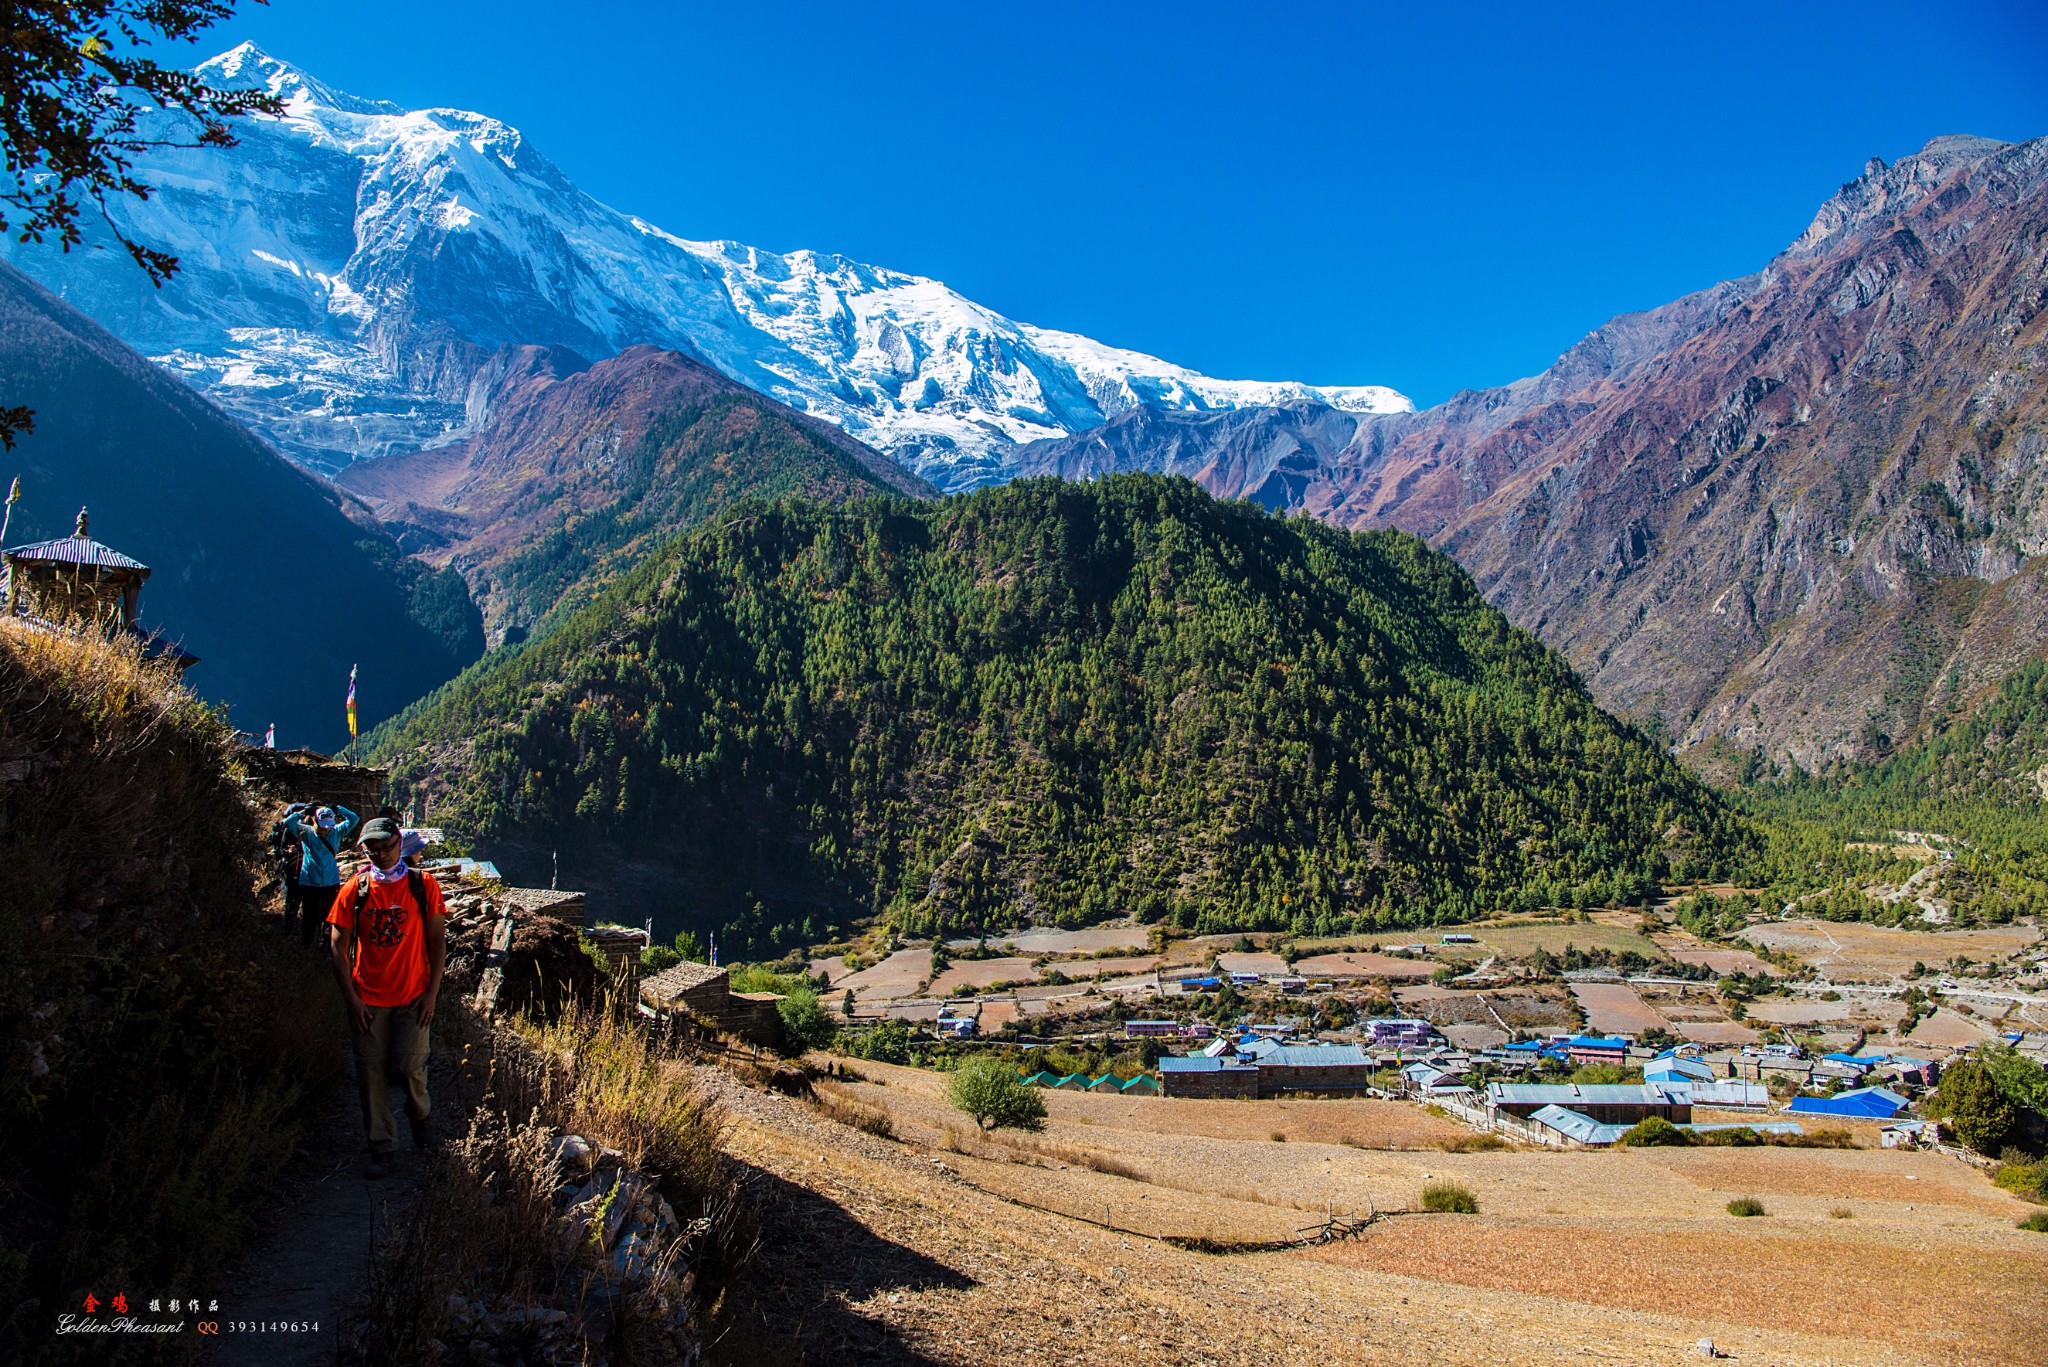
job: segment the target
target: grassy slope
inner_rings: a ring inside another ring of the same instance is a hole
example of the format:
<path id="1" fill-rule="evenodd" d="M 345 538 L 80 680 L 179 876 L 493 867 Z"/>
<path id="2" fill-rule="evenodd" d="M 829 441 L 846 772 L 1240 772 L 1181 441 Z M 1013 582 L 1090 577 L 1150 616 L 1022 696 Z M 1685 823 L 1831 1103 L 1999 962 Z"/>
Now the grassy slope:
<path id="1" fill-rule="evenodd" d="M 334 1078 L 334 994 L 320 964 L 257 925 L 249 864 L 260 842 L 228 759 L 230 732 L 163 670 L 140 665 L 131 651 L 0 622 L 0 916 L 9 952 L 0 976 L 0 1101 L 0 1357 L 10 1361 L 96 1360 L 101 1345 L 49 1333 L 56 1311 L 119 1288 L 221 1293 L 217 1273 L 247 1225 L 253 1195 L 292 1152 L 301 1097 Z"/>

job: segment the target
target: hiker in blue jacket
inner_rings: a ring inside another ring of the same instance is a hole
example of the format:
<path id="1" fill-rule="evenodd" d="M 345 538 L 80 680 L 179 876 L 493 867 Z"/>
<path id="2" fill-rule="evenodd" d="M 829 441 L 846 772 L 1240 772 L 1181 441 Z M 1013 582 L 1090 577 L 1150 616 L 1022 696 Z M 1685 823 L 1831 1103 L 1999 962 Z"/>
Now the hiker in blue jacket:
<path id="1" fill-rule="evenodd" d="M 313 946 L 338 893 L 341 880 L 337 863 L 337 851 L 349 844 L 361 822 L 356 813 L 338 804 L 316 808 L 309 822 L 303 815 L 286 817 L 286 831 L 299 840 L 302 852 L 297 885 L 288 887 L 285 914 L 287 931 L 296 926 L 302 944 Z"/>

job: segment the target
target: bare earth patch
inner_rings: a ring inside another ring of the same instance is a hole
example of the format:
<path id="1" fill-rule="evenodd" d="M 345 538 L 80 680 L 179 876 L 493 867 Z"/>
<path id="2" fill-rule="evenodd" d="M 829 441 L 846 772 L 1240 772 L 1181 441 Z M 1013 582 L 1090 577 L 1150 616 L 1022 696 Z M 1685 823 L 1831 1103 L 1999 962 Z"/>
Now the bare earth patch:
<path id="1" fill-rule="evenodd" d="M 1342 952 L 1316 955 L 1296 960 L 1294 970 L 1297 975 L 1310 979 L 1372 977 L 1399 980 L 1429 977 L 1438 965 L 1428 961 L 1406 959 L 1370 952 Z"/>
<path id="2" fill-rule="evenodd" d="M 906 948 L 897 951 L 879 963 L 832 983 L 835 990 L 854 990 L 860 1000 L 883 1000 L 913 995 L 930 972 L 930 952 L 928 948 Z"/>
<path id="3" fill-rule="evenodd" d="M 1075 930 L 1046 928 L 991 935 L 987 940 L 991 948 L 1028 956 L 1043 954 L 1087 953 L 1108 949 L 1143 950 L 1151 943 L 1151 928 L 1140 925 L 1114 925 Z M 949 943 L 955 947 L 964 947 L 978 943 L 973 940 L 956 940 Z"/>
<path id="4" fill-rule="evenodd" d="M 1674 1031 L 1687 1041 L 1703 1044 L 1751 1044 L 1759 1042 L 1763 1036 L 1757 1031 L 1732 1020 L 1699 1022 L 1686 1021 L 1674 1024 Z"/>
<path id="5" fill-rule="evenodd" d="M 1573 983 L 1571 991 L 1587 1015 L 1589 1029 L 1599 1034 L 1639 1034 L 1669 1025 L 1666 1019 L 1641 999 L 1632 987 L 1618 983 Z"/>
<path id="6" fill-rule="evenodd" d="M 1959 953 L 1976 960 L 2000 960 L 2037 942 L 2039 931 L 2023 925 L 1940 932 L 1891 929 L 1859 923 L 1795 920 L 1754 925 L 1742 932 L 1744 939 L 1798 956 L 1838 981 L 1886 981 L 1909 973 L 1915 962 L 1938 966 Z"/>
<path id="7" fill-rule="evenodd" d="M 1149 973 L 1163 961 L 1158 956 L 1142 955 L 1091 959 L 1062 960 L 1050 966 L 1075 979 L 1089 979 L 1108 976 Z"/>
<path id="8" fill-rule="evenodd" d="M 1004 982 L 1035 982 L 1041 973 L 1031 958 L 1010 957 L 981 960 L 957 961 L 931 982 L 927 992 L 935 996 L 946 996 L 962 985 L 981 988 Z"/>
<path id="9" fill-rule="evenodd" d="M 1948 1010 L 1943 1009 L 1922 1020 L 1906 1038 L 1912 1043 L 1937 1047 L 1963 1047 L 1981 1042 L 1992 1037 L 1991 1031 Z"/>

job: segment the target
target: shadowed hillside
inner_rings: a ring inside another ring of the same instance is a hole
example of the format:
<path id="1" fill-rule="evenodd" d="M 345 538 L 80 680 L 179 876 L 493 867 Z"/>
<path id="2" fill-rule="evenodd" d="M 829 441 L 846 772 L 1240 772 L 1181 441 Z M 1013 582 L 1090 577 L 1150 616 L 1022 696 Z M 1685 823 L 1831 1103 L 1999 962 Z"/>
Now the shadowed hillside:
<path id="1" fill-rule="evenodd" d="M 410 561 L 380 530 L 351 521 L 337 492 L 291 466 L 210 404 L 12 268 L 0 262 L 0 368 L 8 373 L 7 401 L 34 407 L 37 428 L 0 459 L 0 480 L 19 473 L 24 491 L 8 532 L 10 545 L 69 534 L 80 505 L 91 505 L 93 536 L 153 567 L 142 597 L 142 619 L 202 658 L 189 681 L 205 698 L 229 704 L 238 727 L 255 732 L 276 721 L 281 744 L 336 748 L 346 740 L 342 701 L 351 664 L 361 664 L 360 701 L 365 722 L 375 723 L 446 679 L 482 652 L 481 624 L 459 577 Z"/>

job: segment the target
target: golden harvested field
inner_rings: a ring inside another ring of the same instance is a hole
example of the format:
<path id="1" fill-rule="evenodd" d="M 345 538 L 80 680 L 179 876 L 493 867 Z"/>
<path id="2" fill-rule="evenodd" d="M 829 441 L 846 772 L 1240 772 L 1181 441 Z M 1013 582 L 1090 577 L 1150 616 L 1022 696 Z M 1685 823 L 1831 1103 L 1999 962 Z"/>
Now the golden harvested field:
<path id="1" fill-rule="evenodd" d="M 2040 933 L 2031 926 L 2018 925 L 1941 932 L 1900 930 L 1857 923 L 1796 920 L 1758 924 L 1742 931 L 1743 937 L 1772 949 L 1793 953 L 1838 981 L 1888 981 L 1909 972 L 1915 962 L 1938 968 L 1960 953 L 1978 961 L 2001 960 L 2037 942 Z"/>
<path id="2" fill-rule="evenodd" d="M 1428 978 L 1438 965 L 1428 960 L 1407 959 L 1369 952 L 1339 952 L 1314 955 L 1296 960 L 1294 967 L 1297 974 L 1310 979 L 1372 977 L 1395 979 Z"/>
<path id="3" fill-rule="evenodd" d="M 1644 1002 L 1634 989 L 1623 983 L 1580 982 L 1571 984 L 1572 993 L 1586 1013 L 1589 1030 L 1601 1034 L 1639 1034 L 1669 1025 L 1666 1019 L 1654 1008 Z"/>
<path id="4" fill-rule="evenodd" d="M 878 963 L 842 979 L 835 979 L 832 984 L 835 990 L 854 990 L 860 999 L 887 999 L 913 995 L 922 981 L 928 976 L 930 967 L 930 952 L 928 948 L 905 948 L 897 951 Z"/>
<path id="5" fill-rule="evenodd" d="M 1078 930 L 1064 930 L 1049 928 L 1026 930 L 989 936 L 990 948 L 1023 955 L 1089 953 L 1109 949 L 1144 950 L 1150 945 L 1150 927 L 1139 925 L 1111 925 Z M 960 948 L 977 942 L 971 940 L 948 942 Z"/>
<path id="6" fill-rule="evenodd" d="M 946 996 L 962 985 L 983 988 L 1002 982 L 1035 982 L 1040 974 L 1032 959 L 1020 957 L 1007 957 L 981 960 L 957 961 L 932 981 L 927 991 L 933 996 Z"/>
<path id="7" fill-rule="evenodd" d="M 1470 1286 L 1527 1292 L 1654 1312 L 1680 1301 L 1692 1312 L 1772 1330 L 1788 1338 L 1835 1333 L 1860 1322 L 1929 1362 L 2019 1362 L 2042 1350 L 2038 1336 L 2048 1329 L 2034 1291 L 2048 1268 L 2048 1249 L 1929 1247 L 1891 1232 L 1854 1228 L 1855 1221 L 1713 1220 L 1671 1222 L 1662 1228 L 1614 1230 L 1606 1221 L 1481 1218 L 1397 1221 L 1354 1242 L 1304 1253 L 1318 1260 Z M 1882 1296 L 1881 1325 L 1871 1324 L 1869 1294 Z"/>
<path id="8" fill-rule="evenodd" d="M 1740 1362 L 1782 1365 L 2043 1362 L 2048 1238 L 2013 1227 L 2028 1208 L 1971 1169 L 1940 1154 L 1876 1150 L 1447 1151 L 1351 1147 L 1350 1143 L 1442 1144 L 1470 1133 L 1402 1102 L 1190 1102 L 1049 1092 L 1045 1131 L 981 1136 L 944 1106 L 940 1076 L 857 1062 L 869 1082 L 821 1084 L 829 1093 L 888 1113 L 897 1138 L 886 1141 L 832 1122 L 806 1103 L 721 1082 L 736 1123 L 729 1145 L 805 1237 L 770 1241 L 739 1300 L 736 1329 L 715 1362 L 1382 1364 L 1685 1363 L 1702 1335 Z M 1480 1216 L 1395 1214 L 1351 1241 L 1298 1251 L 1227 1255 L 1189 1253 L 1144 1235 L 1272 1240 L 1336 1213 L 1412 1208 L 1424 1183 L 1442 1178 L 1468 1185 L 1482 1206 Z M 1765 1202 L 1767 1217 L 1737 1220 L 1724 1205 L 1749 1194 Z"/>

